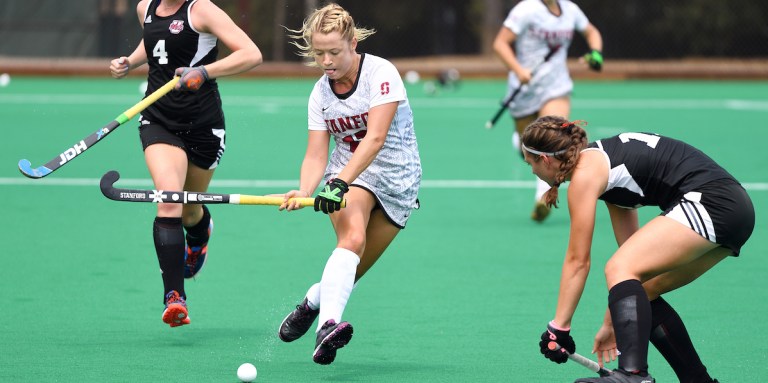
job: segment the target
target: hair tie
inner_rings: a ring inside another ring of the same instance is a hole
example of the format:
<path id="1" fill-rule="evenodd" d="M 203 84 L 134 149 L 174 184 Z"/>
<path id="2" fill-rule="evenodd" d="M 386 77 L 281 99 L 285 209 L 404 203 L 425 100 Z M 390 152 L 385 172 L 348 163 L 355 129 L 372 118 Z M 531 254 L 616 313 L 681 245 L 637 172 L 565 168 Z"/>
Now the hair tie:
<path id="1" fill-rule="evenodd" d="M 573 127 L 576 126 L 582 127 L 582 128 L 588 124 L 587 121 L 583 120 L 576 120 L 572 121 L 566 122 L 561 125 L 565 129 L 567 134 L 572 134 Z"/>

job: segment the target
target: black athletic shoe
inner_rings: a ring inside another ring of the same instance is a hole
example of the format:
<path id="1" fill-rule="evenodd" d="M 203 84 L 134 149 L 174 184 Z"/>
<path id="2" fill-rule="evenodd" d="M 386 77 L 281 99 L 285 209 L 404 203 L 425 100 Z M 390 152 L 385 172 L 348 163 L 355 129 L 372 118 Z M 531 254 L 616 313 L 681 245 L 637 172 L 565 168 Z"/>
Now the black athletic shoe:
<path id="1" fill-rule="evenodd" d="M 573 383 L 655 383 L 655 379 L 648 374 L 644 376 L 629 373 L 621 369 L 614 369 L 609 376 L 592 378 L 586 378 L 578 379 Z"/>
<path id="2" fill-rule="evenodd" d="M 281 323 L 278 333 L 280 339 L 285 342 L 291 342 L 301 337 L 308 331 L 319 314 L 319 310 L 314 310 L 309 307 L 307 298 L 305 298 L 301 304 L 297 305 L 295 310 L 288 314 Z"/>
<path id="3" fill-rule="evenodd" d="M 330 319 L 324 323 L 317 335 L 316 346 L 313 355 L 313 359 L 315 363 L 326 365 L 332 363 L 336 356 L 337 349 L 344 347 L 351 339 L 353 332 L 353 326 L 347 322 L 336 323 L 334 319 Z"/>

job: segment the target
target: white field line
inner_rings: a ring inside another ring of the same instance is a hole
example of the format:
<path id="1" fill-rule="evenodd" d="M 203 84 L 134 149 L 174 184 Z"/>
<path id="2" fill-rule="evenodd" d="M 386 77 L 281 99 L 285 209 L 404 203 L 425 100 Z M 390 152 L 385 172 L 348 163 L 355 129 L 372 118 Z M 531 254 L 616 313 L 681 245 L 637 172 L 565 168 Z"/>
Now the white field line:
<path id="1" fill-rule="evenodd" d="M 421 187 L 427 189 L 535 189 L 535 181 L 503 180 L 422 180 Z M 35 180 L 20 176 L 15 178 L 9 177 L 0 177 L 0 185 L 5 186 L 19 185 L 30 186 L 97 186 L 100 180 L 96 178 L 47 178 Z M 211 181 L 211 188 L 294 188 L 298 186 L 298 181 L 294 180 L 230 180 L 222 179 Z M 150 179 L 121 178 L 118 182 L 118 187 L 130 186 L 135 187 L 152 188 L 152 183 Z M 768 191 L 768 183 L 760 182 L 741 183 L 748 191 Z"/>
<path id="2" fill-rule="evenodd" d="M 573 102 L 573 108 L 596 109 L 714 109 L 768 111 L 768 100 L 722 99 L 711 99 L 707 100 L 691 99 L 586 99 L 575 98 Z M 0 94 L 0 103 L 7 104 L 25 104 L 74 105 L 78 104 L 99 105 L 117 105 L 124 106 L 138 102 L 141 98 L 127 95 L 47 94 Z M 307 99 L 303 97 L 277 96 L 264 97 L 260 96 L 238 96 L 236 97 L 222 97 L 225 106 L 237 106 L 262 108 L 272 110 L 282 108 L 306 107 Z M 445 98 L 438 97 L 429 99 L 417 98 L 411 98 L 412 107 L 418 108 L 447 108 L 470 109 L 487 109 L 498 104 L 500 100 L 496 98 Z"/>

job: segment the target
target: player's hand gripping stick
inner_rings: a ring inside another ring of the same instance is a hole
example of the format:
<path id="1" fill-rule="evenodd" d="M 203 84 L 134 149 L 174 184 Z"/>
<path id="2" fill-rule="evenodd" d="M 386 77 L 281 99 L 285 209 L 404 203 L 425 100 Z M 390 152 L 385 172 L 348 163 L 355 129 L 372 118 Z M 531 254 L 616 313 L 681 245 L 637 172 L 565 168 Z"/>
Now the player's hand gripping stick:
<path id="1" fill-rule="evenodd" d="M 553 320 L 547 325 L 547 329 L 541 336 L 541 340 L 539 343 L 541 353 L 548 359 L 558 364 L 565 363 L 568 359 L 568 354 L 573 354 L 576 348 L 574 340 L 569 333 L 571 328 L 565 329 L 557 327 Z M 549 348 L 552 341 L 560 345 L 560 347 L 553 349 Z"/>
<path id="2" fill-rule="evenodd" d="M 315 197 L 314 204 L 314 211 L 321 211 L 326 214 L 330 214 L 341 209 L 341 204 L 344 194 L 349 191 L 348 183 L 338 178 L 334 178 L 327 182 L 323 190 Z"/>
<path id="3" fill-rule="evenodd" d="M 198 91 L 209 78 L 207 71 L 203 65 L 195 67 L 185 67 L 177 68 L 174 75 L 180 77 L 180 79 L 174 90 L 187 91 Z"/>

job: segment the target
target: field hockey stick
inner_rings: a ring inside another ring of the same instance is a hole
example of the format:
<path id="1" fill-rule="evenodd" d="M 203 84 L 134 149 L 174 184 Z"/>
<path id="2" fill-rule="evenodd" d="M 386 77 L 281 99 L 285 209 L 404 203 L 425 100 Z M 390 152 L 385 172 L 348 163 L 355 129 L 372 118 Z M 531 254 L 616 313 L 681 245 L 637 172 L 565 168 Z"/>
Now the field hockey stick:
<path id="1" fill-rule="evenodd" d="M 43 165 L 33 169 L 30 161 L 26 159 L 21 159 L 18 164 L 19 169 L 23 175 L 30 178 L 37 179 L 44 177 L 66 164 L 78 156 L 97 143 L 122 124 L 128 121 L 164 95 L 171 91 L 179 80 L 179 77 L 175 77 L 135 105 L 118 116 L 112 121 L 95 132 L 86 137 Z"/>
<path id="2" fill-rule="evenodd" d="M 247 205 L 269 205 L 280 206 L 285 199 L 281 196 L 262 196 L 239 194 L 229 194 L 177 191 L 126 189 L 116 188 L 112 185 L 121 177 L 117 171 L 112 170 L 104 174 L 100 181 L 100 187 L 103 195 L 112 200 L 128 202 L 171 203 L 198 204 L 224 204 Z M 298 201 L 299 205 L 303 207 L 314 206 L 315 198 L 293 198 L 288 201 Z M 346 208 L 346 200 L 342 200 L 341 206 Z"/>
<path id="3" fill-rule="evenodd" d="M 570 353 L 564 349 L 563 350 L 568 356 L 569 360 L 573 361 L 581 365 L 594 372 L 598 373 L 601 377 L 608 376 L 612 373 L 610 371 L 602 367 L 596 362 L 577 353 Z M 551 350 L 555 350 L 562 347 L 555 342 L 549 342 L 548 347 Z"/>
<path id="4" fill-rule="evenodd" d="M 486 129 L 492 129 L 493 127 L 498 121 L 504 112 L 509 106 L 514 99 L 526 84 L 520 84 L 512 93 L 501 105 L 500 107 L 491 119 L 487 121 L 485 125 Z M 555 54 L 559 48 L 559 46 L 554 46 L 556 47 L 552 47 L 545 57 L 539 63 L 535 65 L 531 71 L 531 75 L 535 74 L 535 72 Z"/>

